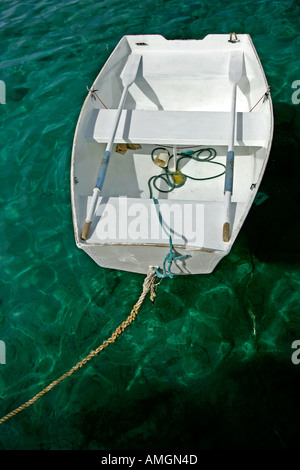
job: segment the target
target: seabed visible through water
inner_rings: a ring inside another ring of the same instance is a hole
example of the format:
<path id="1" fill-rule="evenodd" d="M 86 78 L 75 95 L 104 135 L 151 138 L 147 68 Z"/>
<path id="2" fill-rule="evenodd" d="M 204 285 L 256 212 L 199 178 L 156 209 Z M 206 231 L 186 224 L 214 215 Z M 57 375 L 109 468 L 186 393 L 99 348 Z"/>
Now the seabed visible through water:
<path id="1" fill-rule="evenodd" d="M 297 91 L 299 76 L 299 2 L 292 0 L 224 3 L 220 1 L 145 1 L 141 3 L 117 0 L 96 2 L 12 0 L 0 3 L 1 69 L 0 79 L 5 85 L 6 103 L 1 105 L 1 260 L 1 290 L 0 339 L 5 345 L 5 361 L 0 359 L 0 407 L 2 416 L 19 406 L 69 369 L 107 338 L 128 315 L 141 292 L 144 276 L 100 268 L 75 246 L 71 214 L 69 180 L 72 142 L 76 124 L 87 90 L 121 37 L 126 34 L 162 34 L 168 39 L 202 38 L 209 33 L 249 32 L 259 55 L 269 83 L 274 107 L 275 129 L 269 164 L 260 188 L 261 198 L 252 208 L 232 251 L 211 275 L 168 278 L 160 284 L 155 305 L 146 299 L 136 320 L 116 342 L 29 408 L 2 425 L 0 429 L 0 449 L 133 450 L 274 449 L 297 449 L 298 443 L 300 365 L 292 362 L 293 342 L 300 339 L 299 303 L 300 297 L 299 245 L 299 152 L 300 108 Z"/>

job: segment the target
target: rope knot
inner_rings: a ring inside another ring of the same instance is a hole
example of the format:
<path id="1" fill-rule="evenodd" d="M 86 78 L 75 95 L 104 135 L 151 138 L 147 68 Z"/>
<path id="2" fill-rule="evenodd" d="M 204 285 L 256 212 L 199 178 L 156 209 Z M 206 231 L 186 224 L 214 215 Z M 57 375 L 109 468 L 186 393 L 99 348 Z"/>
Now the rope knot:
<path id="1" fill-rule="evenodd" d="M 182 259 L 187 258 L 190 256 L 188 255 L 178 255 L 177 257 L 177 254 L 173 246 L 172 239 L 170 235 L 169 240 L 170 248 L 168 254 L 167 254 L 163 263 L 163 273 L 159 273 L 156 267 L 155 269 L 156 276 L 160 278 L 168 277 L 173 278 L 173 274 L 171 270 L 172 263 L 177 261 L 178 260 Z M 166 264 L 168 261 L 168 266 L 166 269 Z"/>

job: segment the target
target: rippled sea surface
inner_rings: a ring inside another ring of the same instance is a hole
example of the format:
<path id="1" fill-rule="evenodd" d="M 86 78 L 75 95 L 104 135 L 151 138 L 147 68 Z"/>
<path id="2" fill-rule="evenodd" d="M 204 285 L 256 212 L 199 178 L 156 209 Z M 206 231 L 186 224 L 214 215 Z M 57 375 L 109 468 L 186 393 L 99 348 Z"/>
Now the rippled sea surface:
<path id="1" fill-rule="evenodd" d="M 71 214 L 69 179 L 72 142 L 77 119 L 89 86 L 122 36 L 128 34 L 162 34 L 168 39 L 200 39 L 211 33 L 250 33 L 262 63 L 271 89 L 274 108 L 275 132 L 269 164 L 260 190 L 266 196 L 264 202 L 254 204 L 231 252 L 211 275 L 168 278 L 160 284 L 155 306 L 147 298 L 136 321 L 114 344 L 31 406 L 0 426 L 0 449 L 115 449 L 167 450 L 194 449 L 292 449 L 298 446 L 300 365 L 292 363 L 292 343 L 300 338 L 300 259 L 299 186 L 300 106 L 292 97 L 300 77 L 300 7 L 298 1 L 206 1 L 144 0 L 63 1 L 0 1 L 0 78 L 6 85 L 6 104 L 0 105 L 1 133 L 0 176 L 1 218 L 1 289 L 0 340 L 6 344 L 6 364 L 0 364 L 0 417 L 21 405 L 70 368 L 97 346 L 126 318 L 141 292 L 144 276 L 100 268 L 75 246 Z"/>

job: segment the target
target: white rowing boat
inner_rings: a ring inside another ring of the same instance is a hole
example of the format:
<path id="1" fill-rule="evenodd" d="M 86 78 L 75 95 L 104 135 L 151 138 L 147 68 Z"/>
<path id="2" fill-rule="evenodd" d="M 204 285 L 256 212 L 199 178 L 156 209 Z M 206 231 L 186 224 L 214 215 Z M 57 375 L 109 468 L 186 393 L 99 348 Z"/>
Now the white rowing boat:
<path id="1" fill-rule="evenodd" d="M 72 151 L 71 180 L 72 209 L 76 244 L 82 249 L 100 266 L 147 274 L 149 266 L 154 266 L 158 275 L 210 273 L 230 250 L 253 203 L 267 164 L 273 135 L 273 113 L 268 84 L 261 64 L 249 35 L 242 34 L 237 36 L 209 35 L 202 40 L 167 40 L 159 35 L 127 36 L 123 37 L 103 67 L 87 95 L 78 120 Z"/>

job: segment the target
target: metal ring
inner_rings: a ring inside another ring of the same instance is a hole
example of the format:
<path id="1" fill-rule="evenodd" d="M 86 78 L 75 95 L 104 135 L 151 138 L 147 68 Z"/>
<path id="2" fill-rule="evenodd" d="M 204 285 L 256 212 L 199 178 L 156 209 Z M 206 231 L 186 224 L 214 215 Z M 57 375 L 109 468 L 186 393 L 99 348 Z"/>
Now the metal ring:
<path id="1" fill-rule="evenodd" d="M 230 33 L 230 38 L 228 42 L 234 43 L 239 41 L 235 32 L 231 32 L 233 33 Z M 236 39 L 233 39 L 233 35 L 235 38 Z"/>

